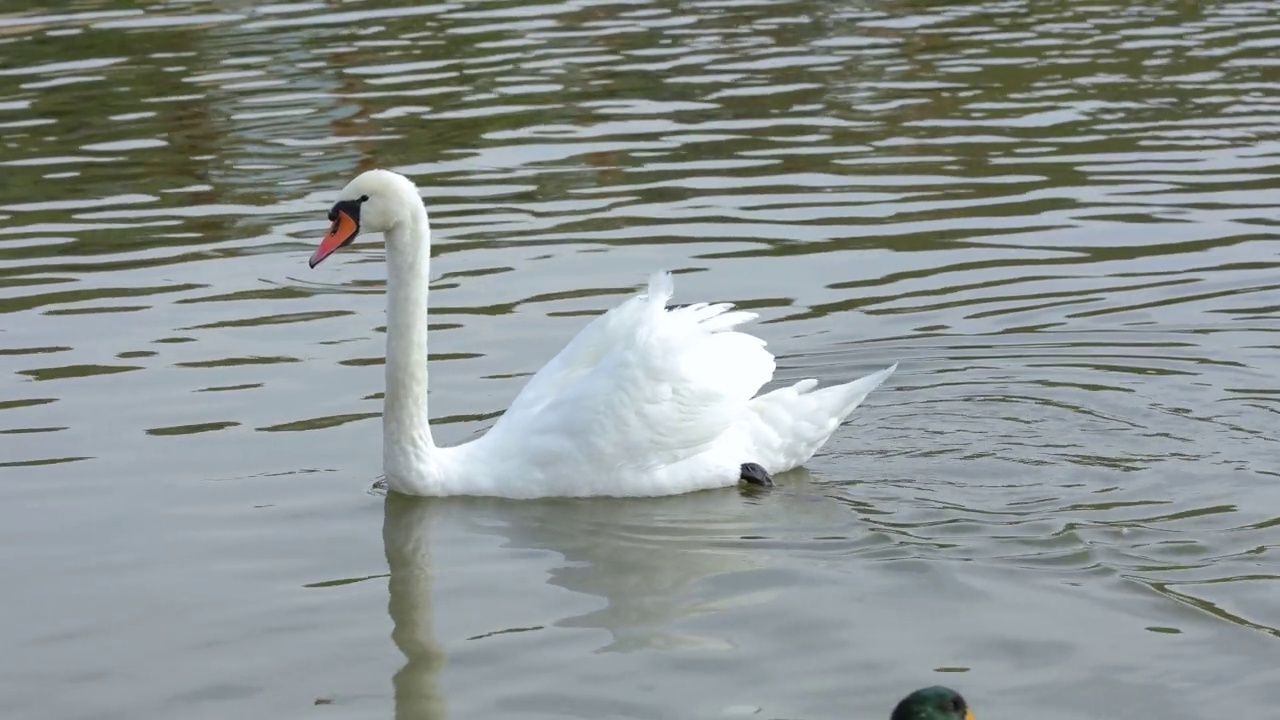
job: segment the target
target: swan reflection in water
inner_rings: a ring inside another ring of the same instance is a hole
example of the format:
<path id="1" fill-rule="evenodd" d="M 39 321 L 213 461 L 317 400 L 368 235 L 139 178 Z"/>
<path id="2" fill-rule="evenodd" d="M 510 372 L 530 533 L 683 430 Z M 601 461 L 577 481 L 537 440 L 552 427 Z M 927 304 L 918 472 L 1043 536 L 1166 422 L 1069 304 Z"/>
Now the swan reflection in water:
<path id="1" fill-rule="evenodd" d="M 469 642 L 450 642 L 456 669 L 464 665 L 467 685 L 488 688 L 487 678 L 510 677 L 518 666 L 530 692 L 545 698 L 556 675 L 554 654 L 564 655 L 564 642 L 573 643 L 576 656 L 669 648 L 729 649 L 728 640 L 676 631 L 685 619 L 715 610 L 724 602 L 699 585 L 713 576 L 757 570 L 771 563 L 771 554 L 747 538 L 755 534 L 755 491 L 745 488 L 650 499 L 603 499 L 515 501 L 489 498 L 421 498 L 389 493 L 385 500 L 383 538 L 390 575 L 390 610 L 394 642 L 407 660 L 393 680 L 397 718 L 434 719 L 448 717 L 441 679 L 447 656 L 444 643 L 437 637 L 432 585 L 465 586 L 465 591 L 453 591 L 443 611 L 445 634 L 488 643 L 501 635 L 509 645 L 485 651 Z M 735 594 L 735 606 L 769 601 L 768 593 Z M 522 693 L 521 684 L 504 681 L 507 702 Z M 806 487 L 807 472 L 790 473 L 788 485 Z M 537 649 L 524 652 L 512 632 L 519 630 Z M 601 632 L 570 632 L 549 642 L 546 633 L 573 629 Z M 485 657 L 484 662 L 463 659 L 474 650 Z M 457 571 L 453 578 L 435 574 Z"/>
<path id="2" fill-rule="evenodd" d="M 440 686 L 440 675 L 446 658 L 443 646 L 435 637 L 431 596 L 433 566 L 429 536 L 431 527 L 432 502 L 418 501 L 389 493 L 385 499 L 383 536 L 385 553 L 389 568 L 389 613 L 393 623 L 392 640 L 406 658 L 406 663 L 393 677 L 396 717 L 435 720 L 447 717 L 444 695 Z"/>

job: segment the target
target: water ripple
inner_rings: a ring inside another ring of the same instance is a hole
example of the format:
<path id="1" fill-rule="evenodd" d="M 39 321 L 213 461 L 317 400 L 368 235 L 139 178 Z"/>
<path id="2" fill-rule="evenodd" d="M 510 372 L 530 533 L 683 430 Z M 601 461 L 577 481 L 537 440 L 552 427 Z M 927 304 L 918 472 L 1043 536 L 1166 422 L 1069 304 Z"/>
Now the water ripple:
<path id="1" fill-rule="evenodd" d="M 180 641 L 129 635 L 144 602 L 111 582 L 258 591 L 264 554 L 297 563 L 262 570 L 272 583 L 301 567 L 327 592 L 361 594 L 378 583 L 325 583 L 382 572 L 344 557 L 333 532 L 367 537 L 370 517 L 350 518 L 350 490 L 376 475 L 384 332 L 382 247 L 365 239 L 316 272 L 304 266 L 337 188 L 359 169 L 390 165 L 418 181 L 434 222 L 432 409 L 443 441 L 466 439 L 489 425 L 526 379 L 589 318 L 627 296 L 657 267 L 677 271 L 677 302 L 725 298 L 761 313 L 757 329 L 779 356 L 779 379 L 847 380 L 896 359 L 902 368 L 804 472 L 775 494 L 568 509 L 459 503 L 454 596 L 488 609 L 458 620 L 456 713 L 500 718 L 526 706 L 511 676 L 550 684 L 535 702 L 560 715 L 617 697 L 633 715 L 683 713 L 805 641 L 815 650 L 792 670 L 768 663 L 783 687 L 767 711 L 781 717 L 881 716 L 910 667 L 966 669 L 994 713 L 1116 717 L 1141 694 L 1169 698 L 1168 718 L 1191 706 L 1252 716 L 1272 702 L 1254 673 L 1280 633 L 1273 602 L 1280 505 L 1275 466 L 1280 389 L 1273 373 L 1280 293 L 1272 179 L 1280 167 L 1279 12 L 1267 1 L 1176 5 L 762 1 L 457 3 L 141 3 L 93 0 L 59 13 L 21 1 L 0 18 L 7 63 L 0 71 L 0 376 L 0 464 L 13 549 L 7 556 L 16 616 L 52 618 L 9 633 L 31 660 L 0 691 L 18 716 L 80 715 L 83 706 L 33 695 L 45 677 L 105 702 L 155 655 L 191 657 L 197 677 L 162 675 L 174 698 L 141 701 L 128 716 L 186 714 L 207 696 L 250 697 L 257 681 L 225 674 L 244 666 L 252 638 L 220 657 L 213 637 L 156 620 Z M 672 705 L 593 675 L 575 694 L 548 667 L 526 668 L 520 658 L 554 656 L 590 676 L 616 655 L 620 677 L 652 676 Z M 102 582 L 98 626 L 70 628 L 85 608 L 22 594 L 64 576 Z M 260 630 L 306 604 L 266 619 L 231 614 L 244 597 L 224 598 L 218 630 L 254 624 L 253 637 L 322 653 L 313 634 Z M 120 658 L 113 672 L 49 654 L 57 635 L 131 639 L 97 647 Z M 441 654 L 412 651 L 396 703 L 422 703 Z M 504 595 L 480 566 L 524 572 L 547 551 L 565 560 Z M 540 594 L 520 613 L 486 604 L 545 583 L 590 601 Z M 101 530 L 102 570 L 84 571 L 76 523 Z M 355 604 L 312 624 L 365 636 Z M 67 514 L 32 527 L 24 509 L 59 502 Z M 1072 628 L 1025 614 L 1032 605 L 1082 619 Z M 277 505 L 294 514 L 269 534 L 258 517 Z M 972 615 L 963 628 L 931 624 L 961 606 Z M 844 651 L 874 638 L 880 666 Z M 933 606 L 929 583 L 952 589 L 956 602 Z M 1132 627 L 1125 652 L 1096 649 Z M 481 546 L 494 531 L 518 558 Z M 158 552 L 160 570 L 129 564 Z M 205 559 L 208 577 L 181 574 Z M 882 625 L 915 640 L 874 635 Z"/>

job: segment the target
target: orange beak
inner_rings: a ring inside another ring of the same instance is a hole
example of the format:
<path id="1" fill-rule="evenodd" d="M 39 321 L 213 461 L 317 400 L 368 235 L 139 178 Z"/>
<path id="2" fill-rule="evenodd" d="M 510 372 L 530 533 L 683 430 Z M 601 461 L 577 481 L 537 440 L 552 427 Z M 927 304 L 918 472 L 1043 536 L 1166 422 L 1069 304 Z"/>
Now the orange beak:
<path id="1" fill-rule="evenodd" d="M 338 209 L 335 220 L 309 260 L 309 265 L 312 269 L 334 252 L 354 239 L 359 230 L 359 224 L 346 212 Z"/>
<path id="2" fill-rule="evenodd" d="M 964 717 L 964 720 L 975 720 L 975 716 L 971 709 L 966 709 Z"/>

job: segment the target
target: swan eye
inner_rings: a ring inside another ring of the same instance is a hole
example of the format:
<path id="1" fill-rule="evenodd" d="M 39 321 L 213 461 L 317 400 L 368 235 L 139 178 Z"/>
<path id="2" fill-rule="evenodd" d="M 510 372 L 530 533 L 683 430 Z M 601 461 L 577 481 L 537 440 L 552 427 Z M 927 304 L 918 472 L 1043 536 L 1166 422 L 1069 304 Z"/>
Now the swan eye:
<path id="1" fill-rule="evenodd" d="M 370 199 L 368 195 L 366 194 L 367 195 L 362 195 L 358 200 L 358 202 L 362 202 L 360 203 L 366 202 Z"/>

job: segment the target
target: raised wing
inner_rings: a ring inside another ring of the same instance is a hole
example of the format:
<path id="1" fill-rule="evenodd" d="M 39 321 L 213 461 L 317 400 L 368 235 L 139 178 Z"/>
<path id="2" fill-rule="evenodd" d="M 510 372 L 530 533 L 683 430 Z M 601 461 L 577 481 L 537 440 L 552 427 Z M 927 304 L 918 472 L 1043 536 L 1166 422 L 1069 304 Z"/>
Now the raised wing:
<path id="1" fill-rule="evenodd" d="M 520 425 L 533 418 L 545 406 L 596 367 L 609 349 L 626 340 L 627 334 L 637 323 L 650 301 L 665 304 L 673 292 L 669 275 L 661 274 L 666 280 L 665 287 L 658 281 L 659 273 L 650 278 L 647 292 L 631 298 L 588 323 L 561 351 L 529 380 L 490 432 L 504 426 Z"/>
<path id="2" fill-rule="evenodd" d="M 648 292 L 621 305 L 589 326 L 556 358 L 554 371 L 536 376 L 518 400 L 521 405 L 504 430 L 517 432 L 503 440 L 518 442 L 531 464 L 554 463 L 553 457 L 569 457 L 582 472 L 612 473 L 620 466 L 646 468 L 674 464 L 708 448 L 748 412 L 748 402 L 773 374 L 775 362 L 762 340 L 732 329 L 756 317 L 754 313 L 733 310 L 730 304 L 700 304 L 674 309 L 665 308 L 672 291 L 670 277 L 664 274 L 651 279 Z"/>

